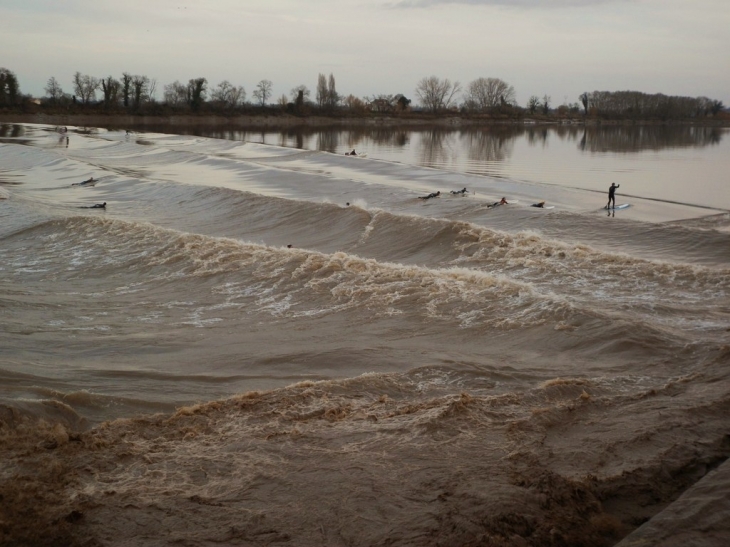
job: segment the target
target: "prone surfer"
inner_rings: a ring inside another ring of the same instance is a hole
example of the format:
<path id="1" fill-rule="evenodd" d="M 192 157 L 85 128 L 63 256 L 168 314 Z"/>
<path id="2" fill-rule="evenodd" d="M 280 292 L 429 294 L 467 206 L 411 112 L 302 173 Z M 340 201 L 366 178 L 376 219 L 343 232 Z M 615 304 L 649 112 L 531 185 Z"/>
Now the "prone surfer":
<path id="1" fill-rule="evenodd" d="M 466 188 L 461 189 L 463 190 L 453 190 L 449 192 L 453 195 L 459 195 L 466 196 L 464 195 L 468 192 Z"/>
<path id="2" fill-rule="evenodd" d="M 91 206 L 83 206 L 80 208 L 101 208 L 105 209 L 106 207 L 106 202 L 102 202 L 104 203 L 98 204 L 98 203 Z"/>
<path id="3" fill-rule="evenodd" d="M 501 197 L 503 198 L 499 201 L 487 206 L 489 208 L 491 208 L 499 206 L 504 204 L 508 204 L 508 202 L 505 197 Z"/>
<path id="4" fill-rule="evenodd" d="M 94 184 L 96 181 L 93 177 L 93 176 L 88 179 L 79 183 L 73 183 L 72 186 L 79 185 L 83 185 Z"/>
<path id="5" fill-rule="evenodd" d="M 540 201 L 542 202 L 535 203 L 531 205 L 533 207 L 544 208 L 546 202 L 544 201 Z"/>
<path id="6" fill-rule="evenodd" d="M 419 196 L 419 199 L 426 200 L 437 197 L 440 197 L 440 191 L 438 191 L 434 193 L 433 192 L 426 196 Z"/>

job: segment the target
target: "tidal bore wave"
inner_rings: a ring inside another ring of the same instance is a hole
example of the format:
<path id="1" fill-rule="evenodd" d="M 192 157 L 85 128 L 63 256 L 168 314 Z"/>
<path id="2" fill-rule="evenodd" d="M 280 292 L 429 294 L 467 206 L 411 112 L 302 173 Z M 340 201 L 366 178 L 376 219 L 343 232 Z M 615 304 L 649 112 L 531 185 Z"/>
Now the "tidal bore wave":
<path id="1" fill-rule="evenodd" d="M 112 131 L 71 131 L 68 149 L 50 128 L 27 125 L 22 139 L 0 143 L 0 359 L 0 545 L 166 545 L 171 543 L 265 545 L 612 545 L 661 511 L 703 477 L 724 488 L 730 444 L 727 437 L 730 306 L 730 233 L 726 214 L 669 223 L 607 216 L 590 204 L 535 212 L 528 185 L 517 203 L 493 208 L 492 179 L 373 160 L 211 139 L 155 134 L 134 136 Z M 419 200 L 420 189 L 438 181 L 445 187 L 478 187 L 478 196 Z M 79 209 L 103 201 L 107 208 Z M 96 184 L 76 185 L 92 176 Z"/>

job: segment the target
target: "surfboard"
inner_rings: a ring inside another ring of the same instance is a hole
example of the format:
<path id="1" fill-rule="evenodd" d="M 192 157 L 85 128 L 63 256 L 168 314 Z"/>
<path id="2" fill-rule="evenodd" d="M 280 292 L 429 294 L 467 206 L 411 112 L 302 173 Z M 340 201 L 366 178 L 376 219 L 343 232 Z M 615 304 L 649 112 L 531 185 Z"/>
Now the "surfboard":
<path id="1" fill-rule="evenodd" d="M 610 207 L 605 207 L 601 210 L 621 210 L 630 207 L 630 204 L 626 203 L 624 204 L 622 204 L 615 207 L 609 208 Z"/>
<path id="2" fill-rule="evenodd" d="M 550 206 L 536 207 L 530 206 L 531 209 L 542 210 L 548 210 L 556 208 L 554 206 Z"/>
<path id="3" fill-rule="evenodd" d="M 505 204 L 498 203 L 500 202 L 496 202 L 488 205 L 487 204 L 487 208 L 495 208 Z M 519 200 L 511 200 L 506 203 L 506 205 L 510 205 L 512 204 L 519 203 Z"/>

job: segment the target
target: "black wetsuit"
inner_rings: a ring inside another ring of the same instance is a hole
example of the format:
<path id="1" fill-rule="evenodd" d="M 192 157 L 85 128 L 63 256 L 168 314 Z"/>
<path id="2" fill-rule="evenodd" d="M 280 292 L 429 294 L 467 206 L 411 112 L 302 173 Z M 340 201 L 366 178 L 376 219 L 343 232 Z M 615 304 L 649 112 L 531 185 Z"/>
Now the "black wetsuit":
<path id="1" fill-rule="evenodd" d="M 613 184 L 609 187 L 608 202 L 606 208 L 610 207 L 612 202 L 613 202 L 613 206 L 615 209 L 615 190 L 621 185 L 617 185 Z"/>

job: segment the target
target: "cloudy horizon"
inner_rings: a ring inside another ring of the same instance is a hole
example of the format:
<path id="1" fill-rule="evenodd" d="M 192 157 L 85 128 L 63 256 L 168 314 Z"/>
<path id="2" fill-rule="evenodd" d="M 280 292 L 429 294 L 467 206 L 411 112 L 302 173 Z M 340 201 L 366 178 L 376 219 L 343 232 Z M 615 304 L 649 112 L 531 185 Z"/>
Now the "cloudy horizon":
<path id="1" fill-rule="evenodd" d="M 5 0 L 0 10 L 5 29 L 0 35 L 0 65 L 15 72 L 22 92 L 41 97 L 49 77 L 55 77 L 66 92 L 73 93 L 71 80 L 75 71 L 101 78 L 111 75 L 119 79 L 124 71 L 156 79 L 158 100 L 166 84 L 205 76 L 211 89 L 224 80 L 244 87 L 249 98 L 260 79 L 273 81 L 273 101 L 302 83 L 315 93 L 318 74 L 334 74 L 339 94 L 361 97 L 401 93 L 412 99 L 418 80 L 433 75 L 466 84 L 480 77 L 500 78 L 514 87 L 518 104 L 524 106 L 531 95 L 550 96 L 553 105 L 578 102 L 581 92 L 626 90 L 696 97 L 704 96 L 730 104 L 730 7 L 725 0 L 490 0 L 394 0 L 367 3 L 356 0 L 314 0 L 306 4 L 292 0 L 265 2 L 213 0 L 197 5 L 171 0 L 111 2 L 30 0 Z"/>

